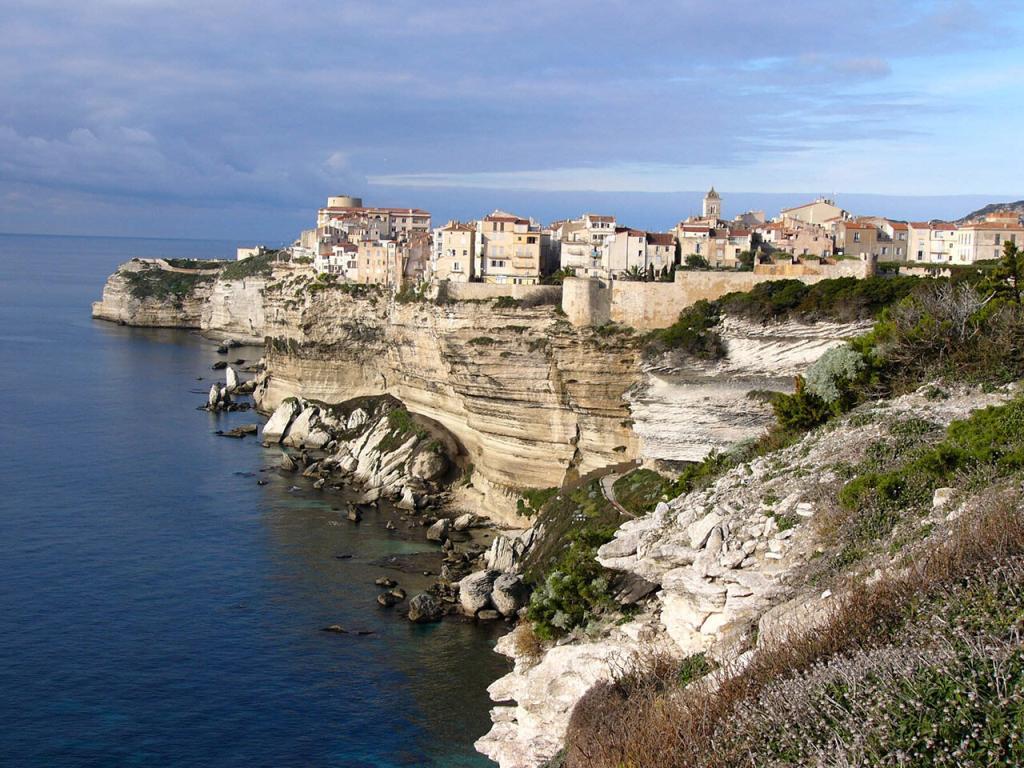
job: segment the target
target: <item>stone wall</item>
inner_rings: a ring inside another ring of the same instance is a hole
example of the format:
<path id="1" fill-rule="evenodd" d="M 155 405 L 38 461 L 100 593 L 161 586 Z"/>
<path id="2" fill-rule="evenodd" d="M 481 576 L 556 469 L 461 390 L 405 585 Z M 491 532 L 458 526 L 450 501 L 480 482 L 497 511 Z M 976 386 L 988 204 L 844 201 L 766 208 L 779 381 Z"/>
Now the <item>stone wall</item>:
<path id="1" fill-rule="evenodd" d="M 664 328 L 675 322 L 681 310 L 700 300 L 714 300 L 733 291 L 748 291 L 761 282 L 783 279 L 795 279 L 810 284 L 826 279 L 845 277 L 865 278 L 874 273 L 874 262 L 849 260 L 831 264 L 799 263 L 758 264 L 753 272 L 680 270 L 676 272 L 674 283 L 613 280 L 607 281 L 591 278 L 565 278 L 562 297 L 562 308 L 571 323 L 577 327 L 600 325 L 611 321 L 642 330 Z"/>
<path id="2" fill-rule="evenodd" d="M 487 300 L 505 296 L 535 304 L 558 304 L 562 297 L 562 290 L 560 286 L 527 285 L 517 284 L 463 283 L 450 282 L 447 286 L 447 295 L 452 299 L 459 301 Z"/>

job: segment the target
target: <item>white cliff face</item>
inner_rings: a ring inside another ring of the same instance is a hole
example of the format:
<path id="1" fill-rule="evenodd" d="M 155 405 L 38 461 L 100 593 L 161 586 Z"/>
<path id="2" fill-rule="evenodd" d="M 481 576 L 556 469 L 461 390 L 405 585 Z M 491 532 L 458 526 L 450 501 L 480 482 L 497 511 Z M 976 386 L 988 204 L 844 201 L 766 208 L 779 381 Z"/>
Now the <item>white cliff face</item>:
<path id="1" fill-rule="evenodd" d="M 773 420 L 771 408 L 764 400 L 747 397 L 753 391 L 792 391 L 793 379 L 829 349 L 869 329 L 870 323 L 826 323 L 808 324 L 793 322 L 762 324 L 726 317 L 718 328 L 727 348 L 727 357 L 711 364 L 688 359 L 675 363 L 666 356 L 644 367 L 642 379 L 627 395 L 635 430 L 640 439 L 640 456 L 645 459 L 668 461 L 700 461 L 712 450 L 722 450 L 743 440 L 759 435 Z"/>
<path id="2" fill-rule="evenodd" d="M 215 284 L 216 271 L 204 271 L 169 268 L 162 260 L 134 259 L 122 265 L 105 283 L 101 300 L 92 304 L 92 314 L 93 318 L 135 326 L 199 329 L 202 325 L 209 298 Z M 147 274 L 153 276 L 184 275 L 195 279 L 193 290 L 182 296 L 137 296 L 133 291 L 133 279 Z"/>
<path id="3" fill-rule="evenodd" d="M 933 401 L 920 394 L 901 397 L 829 429 L 816 430 L 795 445 L 730 470 L 712 486 L 657 505 L 650 514 L 625 523 L 599 552 L 598 561 L 606 567 L 635 574 L 661 586 L 637 626 L 612 627 L 594 638 L 552 648 L 535 665 L 518 658 L 513 672 L 491 685 L 491 698 L 502 705 L 493 710 L 493 729 L 478 742 L 478 748 L 505 768 L 535 768 L 554 756 L 561 747 L 573 706 L 595 682 L 609 678 L 615 666 L 608 659 L 661 649 L 680 657 L 702 652 L 724 663 L 741 665 L 754 646 L 826 620 L 836 602 L 830 591 L 813 587 L 802 575 L 821 543 L 814 517 L 842 483 L 832 470 L 837 464 L 859 462 L 870 443 L 888 433 L 888 425 L 911 417 L 924 418 L 942 427 L 974 410 L 1007 401 L 1011 394 L 962 390 L 945 400 Z M 500 644 L 497 650 L 515 657 L 513 641 Z"/>

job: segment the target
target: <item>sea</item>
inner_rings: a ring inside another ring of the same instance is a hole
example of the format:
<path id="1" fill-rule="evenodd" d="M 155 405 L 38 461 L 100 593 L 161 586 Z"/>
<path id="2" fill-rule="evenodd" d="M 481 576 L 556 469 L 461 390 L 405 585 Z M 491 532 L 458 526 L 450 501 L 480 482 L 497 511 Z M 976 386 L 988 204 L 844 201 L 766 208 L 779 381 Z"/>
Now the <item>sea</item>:
<path id="1" fill-rule="evenodd" d="M 90 303 L 99 298 L 106 277 L 130 257 L 232 258 L 236 243 L 225 241 L 0 235 L 0 767 L 86 767 L 493 766 L 471 746 L 489 728 L 487 686 L 508 670 L 508 661 L 492 651 L 501 627 L 449 621 L 420 627 L 377 605 L 375 579 L 388 575 L 413 593 L 428 582 L 419 569 L 436 554 L 419 531 L 388 532 L 385 512 L 367 515 L 359 526 L 346 521 L 341 499 L 315 491 L 308 481 L 276 471 L 277 453 L 252 439 L 228 439 L 215 432 L 262 420 L 254 411 L 213 415 L 198 409 L 215 378 L 216 344 L 192 331 L 130 328 L 90 319 Z M 254 362 L 262 350 L 244 346 L 229 356 Z M 347 633 L 324 632 L 337 624 Z"/>

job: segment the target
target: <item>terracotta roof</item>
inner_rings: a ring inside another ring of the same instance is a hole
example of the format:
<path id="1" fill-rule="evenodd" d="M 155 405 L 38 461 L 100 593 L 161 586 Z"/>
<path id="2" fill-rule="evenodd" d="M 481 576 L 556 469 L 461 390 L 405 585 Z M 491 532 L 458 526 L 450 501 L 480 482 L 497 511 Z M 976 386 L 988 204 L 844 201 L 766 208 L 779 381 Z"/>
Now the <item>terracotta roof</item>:
<path id="1" fill-rule="evenodd" d="M 647 232 L 647 238 L 648 242 L 655 245 L 675 245 L 675 237 L 670 233 L 655 233 Z"/>
<path id="2" fill-rule="evenodd" d="M 615 216 L 600 215 L 588 213 L 584 215 L 585 217 L 595 221 L 602 221 L 611 222 L 615 221 Z"/>
<path id="3" fill-rule="evenodd" d="M 908 230 L 908 224 L 903 222 L 896 222 L 890 221 L 889 223 L 891 227 L 895 230 Z"/>
<path id="4" fill-rule="evenodd" d="M 457 223 L 453 223 L 441 228 L 441 231 L 462 231 L 475 232 L 475 227 L 471 225 L 467 224 Z"/>
<path id="5" fill-rule="evenodd" d="M 846 229 L 860 229 L 862 230 L 873 229 L 876 227 L 872 224 L 864 222 L 852 221 L 848 221 L 844 223 Z"/>

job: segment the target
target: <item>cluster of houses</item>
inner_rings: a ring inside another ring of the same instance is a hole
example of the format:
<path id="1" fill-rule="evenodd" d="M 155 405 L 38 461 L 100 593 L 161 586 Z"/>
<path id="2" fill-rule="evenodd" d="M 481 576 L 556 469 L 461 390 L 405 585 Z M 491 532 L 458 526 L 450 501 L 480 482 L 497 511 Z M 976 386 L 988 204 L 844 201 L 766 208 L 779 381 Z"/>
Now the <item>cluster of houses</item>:
<path id="1" fill-rule="evenodd" d="M 614 216 L 591 213 L 543 226 L 535 220 L 499 210 L 472 222 L 453 221 L 432 229 L 430 213 L 422 209 L 365 207 L 360 197 L 332 196 L 318 212 L 315 229 L 305 230 L 292 247 L 293 255 L 310 257 L 317 272 L 335 275 L 344 281 L 385 286 L 394 289 L 442 281 L 532 285 L 555 273 L 606 279 L 666 279 L 676 268 L 746 270 L 756 262 L 852 259 L 926 264 L 963 265 L 1000 257 L 1005 240 L 1024 245 L 1024 227 L 1020 213 L 999 210 L 969 223 L 897 221 L 881 217 L 853 215 L 825 197 L 782 211 L 776 219 L 767 220 L 763 211 L 750 211 L 726 220 L 722 217 L 722 198 L 713 188 L 704 196 L 700 215 L 688 217 L 668 232 L 652 232 L 621 225 Z M 239 259 L 253 254 L 253 249 L 239 249 Z"/>

